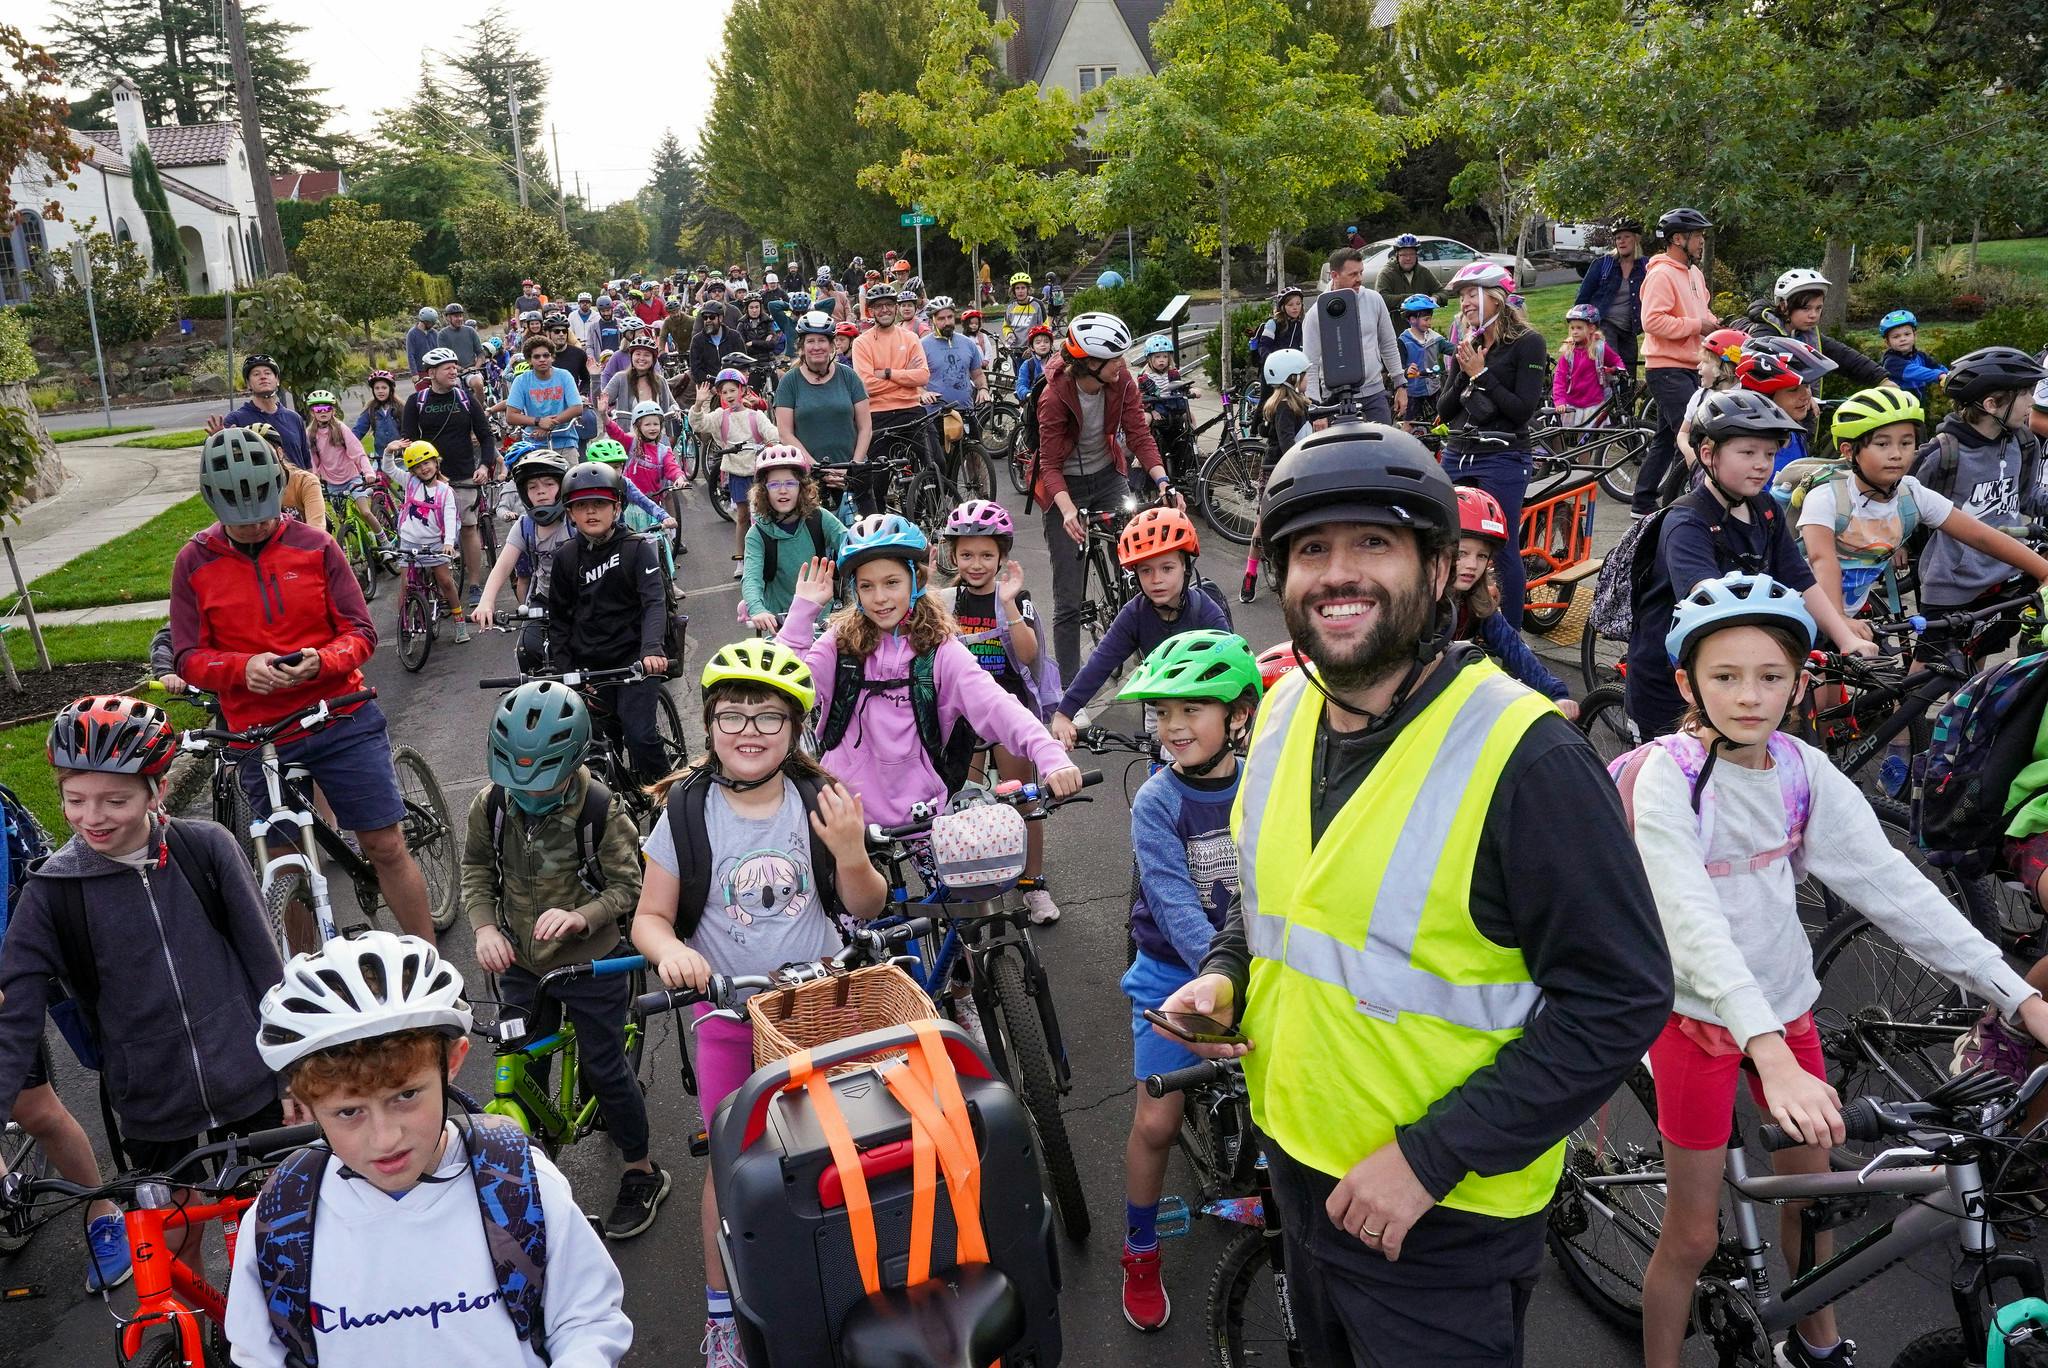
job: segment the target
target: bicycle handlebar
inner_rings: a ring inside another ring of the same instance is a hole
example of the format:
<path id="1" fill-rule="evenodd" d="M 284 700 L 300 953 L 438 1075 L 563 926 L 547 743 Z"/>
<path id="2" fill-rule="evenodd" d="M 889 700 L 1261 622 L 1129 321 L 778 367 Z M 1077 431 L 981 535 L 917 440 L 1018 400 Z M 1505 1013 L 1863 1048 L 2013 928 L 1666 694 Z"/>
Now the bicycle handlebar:
<path id="1" fill-rule="evenodd" d="M 920 802 L 912 807 L 913 821 L 887 828 L 873 823 L 868 826 L 867 842 L 872 848 L 885 848 L 896 841 L 923 834 L 942 813 L 930 802 Z M 992 791 L 993 800 L 1019 807 L 1044 800 L 1047 813 L 1076 799 L 1078 795 L 1062 798 L 1054 797 L 1042 784 L 1023 782 L 1012 788 L 1006 785 Z M 1080 787 L 1084 789 L 1102 783 L 1103 775 L 1098 771 L 1083 772 Z"/>
<path id="2" fill-rule="evenodd" d="M 37 1195 L 53 1195 L 82 1200 L 100 1200 L 111 1195 L 126 1195 L 148 1182 L 169 1180 L 189 1167 L 217 1157 L 241 1157 L 262 1158 L 299 1149 L 321 1138 L 319 1126 L 312 1124 L 269 1129 L 195 1148 L 162 1173 L 128 1173 L 98 1187 L 76 1184 L 60 1178 L 31 1179 L 20 1173 L 13 1173 L 0 1180 L 0 1208 L 21 1206 Z M 202 1184 L 186 1183 L 179 1186 L 205 1188 Z"/>
<path id="3" fill-rule="evenodd" d="M 2048 1064 L 2035 1069 L 2016 1091 L 2004 1077 L 1982 1067 L 1946 1080 L 1923 1100 L 1902 1102 L 1884 1101 L 1869 1096 L 1857 1097 L 1841 1107 L 1845 1139 L 1866 1142 L 1907 1135 L 1924 1148 L 1938 1152 L 1945 1147 L 1984 1141 L 1997 1132 L 2004 1122 L 2021 1113 L 2048 1082 Z M 1768 1151 L 1799 1147 L 1805 1143 L 1773 1123 L 1759 1127 L 1760 1146 Z"/>
<path id="4" fill-rule="evenodd" d="M 286 719 L 237 732 L 221 728 L 203 728 L 188 730 L 181 735 L 181 744 L 203 750 L 208 743 L 225 743 L 261 745 L 296 727 L 311 732 L 339 719 L 337 710 L 375 699 L 378 695 L 376 688 L 366 688 L 321 701 Z"/>
<path id="5" fill-rule="evenodd" d="M 638 682 L 648 677 L 639 665 L 624 667 L 570 671 L 557 674 L 545 673 L 524 674 L 508 677 L 483 678 L 478 681 L 478 688 L 486 690 L 506 690 L 515 689 L 527 683 L 547 681 L 558 682 L 572 689 L 585 685 Z"/>
<path id="6" fill-rule="evenodd" d="M 1147 739 L 1112 731 L 1101 727 L 1090 727 L 1077 736 L 1077 746 L 1098 754 L 1114 749 L 1125 750 L 1144 755 L 1153 755 L 1157 748 L 1155 743 Z"/>
<path id="7" fill-rule="evenodd" d="M 1226 1082 L 1236 1067 L 1231 1061 L 1205 1060 L 1197 1064 L 1165 1073 L 1146 1076 L 1143 1085 L 1146 1093 L 1153 1098 L 1161 1098 L 1168 1094 Z"/>
<path id="8" fill-rule="evenodd" d="M 729 1007 L 736 993 L 747 990 L 766 990 L 776 986 L 773 979 L 765 976 L 725 976 L 713 974 L 704 991 L 685 988 L 677 989 L 660 989 L 639 995 L 634 1002 L 634 1010 L 642 1015 L 652 1015 L 704 1002 L 712 1003 L 721 1008 Z"/>
<path id="9" fill-rule="evenodd" d="M 616 976 L 649 967 L 645 956 L 637 953 L 565 966 L 549 971 L 540 978 L 540 987 L 545 988 L 551 984 L 583 979 Z"/>

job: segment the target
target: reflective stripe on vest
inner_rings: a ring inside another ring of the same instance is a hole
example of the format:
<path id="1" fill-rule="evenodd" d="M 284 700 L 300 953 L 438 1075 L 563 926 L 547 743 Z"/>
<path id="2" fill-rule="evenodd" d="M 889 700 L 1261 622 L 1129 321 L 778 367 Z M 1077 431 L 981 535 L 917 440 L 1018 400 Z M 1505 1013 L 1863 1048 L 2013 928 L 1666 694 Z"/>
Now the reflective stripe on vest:
<path id="1" fill-rule="evenodd" d="M 1243 1026 L 1260 1047 L 1245 1059 L 1253 1109 L 1260 1126 L 1296 1160 L 1336 1176 L 1392 1139 L 1516 1038 L 1542 1002 L 1519 951 L 1489 941 L 1471 921 L 1471 872 L 1499 778 L 1525 732 L 1553 706 L 1482 660 L 1467 665 L 1404 728 L 1317 841 L 1310 836 L 1320 698 L 1302 677 L 1281 680 L 1260 712 L 1235 813 L 1247 934 L 1253 961 Z M 1554 1147 L 1522 1171 L 1463 1179 L 1445 1204 L 1490 1215 L 1517 1216 L 1540 1210 L 1555 1186 L 1561 1147 Z"/>

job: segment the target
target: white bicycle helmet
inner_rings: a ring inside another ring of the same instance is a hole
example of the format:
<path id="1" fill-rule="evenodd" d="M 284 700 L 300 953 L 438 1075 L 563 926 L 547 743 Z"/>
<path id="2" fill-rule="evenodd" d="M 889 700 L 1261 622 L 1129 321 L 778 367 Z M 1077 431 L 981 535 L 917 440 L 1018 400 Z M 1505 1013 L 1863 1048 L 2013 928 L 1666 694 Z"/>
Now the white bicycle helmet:
<path id="1" fill-rule="evenodd" d="M 450 348 L 434 348 L 426 353 L 422 358 L 421 364 L 424 369 L 430 370 L 442 364 L 459 361 L 459 356 Z"/>
<path id="2" fill-rule="evenodd" d="M 1495 263 L 1488 261 L 1475 261 L 1463 267 L 1454 274 L 1447 288 L 1453 293 L 1467 286 L 1475 286 L 1512 293 L 1515 289 L 1515 283 L 1512 273 Z"/>
<path id="3" fill-rule="evenodd" d="M 927 307 L 930 312 L 935 314 L 943 310 L 956 310 L 955 300 L 950 295 L 938 295 L 930 298 L 927 303 Z"/>
<path id="4" fill-rule="evenodd" d="M 1703 634 L 1741 625 L 1770 626 L 1792 629 L 1810 651 L 1817 637 L 1816 623 L 1798 593 L 1768 576 L 1733 573 L 1704 583 L 1678 601 L 1666 639 L 1667 654 L 1674 665 L 1683 663 L 1688 645 Z"/>
<path id="5" fill-rule="evenodd" d="M 329 940 L 317 953 L 296 955 L 285 968 L 283 980 L 266 991 L 259 1010 L 258 1050 L 267 1067 L 281 1073 L 318 1051 L 409 1030 L 429 1029 L 454 1037 L 466 1036 L 473 1022 L 460 974 L 422 939 L 372 929 L 354 938 Z"/>
<path id="6" fill-rule="evenodd" d="M 1266 385 L 1270 387 L 1285 383 L 1306 373 L 1309 367 L 1305 353 L 1299 349 L 1287 348 L 1275 351 L 1267 356 L 1262 364 L 1262 377 Z"/>
<path id="7" fill-rule="evenodd" d="M 665 412 L 660 404 L 656 401 L 650 399 L 637 402 L 631 413 L 630 423 L 636 425 L 643 418 L 651 416 L 656 417 L 666 417 Z"/>
<path id="8" fill-rule="evenodd" d="M 1132 335 L 1123 321 L 1115 315 L 1104 312 L 1085 312 L 1073 318 L 1066 330 L 1065 349 L 1070 357 L 1109 360 L 1119 357 L 1132 346 Z"/>
<path id="9" fill-rule="evenodd" d="M 1773 292 L 1775 302 L 1781 307 L 1797 296 L 1827 289 L 1832 283 L 1817 270 L 1806 268 L 1794 268 L 1784 272 L 1776 281 Z"/>

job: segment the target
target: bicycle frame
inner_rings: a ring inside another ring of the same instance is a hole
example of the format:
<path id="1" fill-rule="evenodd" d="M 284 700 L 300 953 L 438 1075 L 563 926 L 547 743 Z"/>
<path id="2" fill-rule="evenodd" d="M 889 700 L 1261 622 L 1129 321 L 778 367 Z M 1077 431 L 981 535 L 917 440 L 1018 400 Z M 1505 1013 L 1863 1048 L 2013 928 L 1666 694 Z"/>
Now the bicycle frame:
<path id="1" fill-rule="evenodd" d="M 551 1150 L 567 1146 L 591 1132 L 600 1106 L 594 1094 L 577 1105 L 580 1071 L 576 1031 L 565 1011 L 558 1027 L 543 1038 L 511 1045 L 501 1043 L 494 1064 L 494 1093 L 482 1109 L 486 1114 L 503 1116 L 541 1140 Z M 554 971 L 542 976 L 536 999 L 545 992 L 549 982 L 589 974 L 613 975 L 647 967 L 644 956 L 628 955 Z M 562 1069 L 551 1095 L 533 1077 L 534 1066 L 558 1055 L 562 1057 Z M 630 1052 L 644 1028 L 638 1013 L 628 1009 L 625 1048 Z M 497 1029 L 501 1042 L 508 1031 L 508 1022 L 501 1018 Z M 596 970 L 595 964 L 619 967 Z"/>
<path id="2" fill-rule="evenodd" d="M 123 1359 L 132 1359 L 141 1349 L 144 1335 L 152 1328 L 168 1326 L 178 1335 L 182 1361 L 194 1368 L 206 1363 L 205 1337 L 199 1318 L 203 1317 L 224 1328 L 227 1295 L 207 1282 L 201 1272 L 168 1251 L 167 1235 L 175 1229 L 198 1229 L 215 1220 L 222 1223 L 230 1266 L 234 1258 L 242 1217 L 257 1199 L 228 1197 L 204 1204 L 173 1206 L 170 1185 L 152 1182 L 138 1187 L 136 1207 L 122 1213 L 131 1253 L 137 1308 L 135 1315 L 121 1324 L 120 1340 Z"/>

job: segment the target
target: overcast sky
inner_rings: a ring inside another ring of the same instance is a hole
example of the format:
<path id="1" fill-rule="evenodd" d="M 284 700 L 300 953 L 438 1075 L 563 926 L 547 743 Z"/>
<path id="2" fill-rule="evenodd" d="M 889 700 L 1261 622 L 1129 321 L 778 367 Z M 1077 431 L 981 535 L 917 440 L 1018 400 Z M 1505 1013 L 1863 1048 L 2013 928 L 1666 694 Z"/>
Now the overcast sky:
<path id="1" fill-rule="evenodd" d="M 599 206 L 628 196 L 646 182 L 650 155 L 665 126 L 671 127 L 687 149 L 693 149 L 713 95 L 709 68 L 732 0 L 691 0 L 669 5 L 602 0 L 595 6 L 564 5 L 553 0 L 501 0 L 506 16 L 525 36 L 527 50 L 549 60 L 557 78 L 547 97 L 547 117 L 554 125 L 570 187 L 580 173 L 588 199 Z M 465 0 L 429 5 L 417 0 L 271 0 L 270 13 L 305 26 L 294 50 L 333 104 L 331 126 L 353 134 L 368 134 L 380 109 L 404 102 L 417 72 L 422 41 L 443 53 L 463 46 L 466 21 L 484 13 L 489 0 Z M 7 20 L 20 25 L 32 41 L 49 39 L 48 20 L 60 7 L 51 0 L 9 0 Z M 600 112 L 586 95 L 600 79 L 633 92 L 628 101 L 649 113 Z"/>

